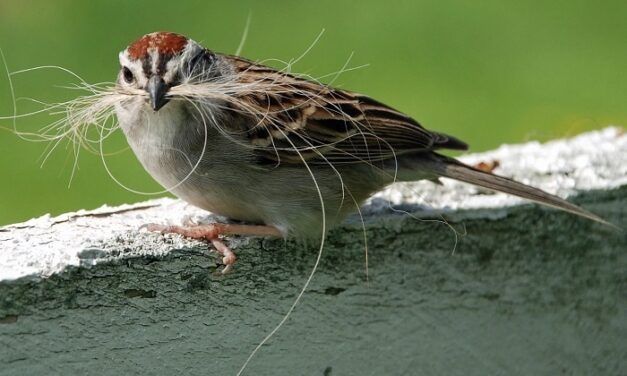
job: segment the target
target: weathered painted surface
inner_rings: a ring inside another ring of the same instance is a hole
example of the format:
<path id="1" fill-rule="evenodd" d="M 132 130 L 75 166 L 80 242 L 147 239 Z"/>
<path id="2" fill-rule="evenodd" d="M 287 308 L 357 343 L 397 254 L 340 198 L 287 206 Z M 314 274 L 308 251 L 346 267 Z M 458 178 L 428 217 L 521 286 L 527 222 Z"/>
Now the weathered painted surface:
<path id="1" fill-rule="evenodd" d="M 442 186 L 427 182 L 394 186 L 377 196 L 364 210 L 368 242 L 368 278 L 366 274 L 362 226 L 357 216 L 329 234 L 320 266 L 309 290 L 287 323 L 251 362 L 246 375 L 345 375 L 626 374 L 627 341 L 627 235 L 575 217 L 533 205 L 518 205 L 518 200 L 448 181 Z M 95 212 L 72 213 L 58 218 L 45 217 L 0 229 L 0 374 L 234 374 L 257 343 L 278 323 L 301 288 L 315 260 L 317 248 L 275 240 L 231 240 L 240 257 L 234 273 L 224 276 L 217 274 L 216 258 L 203 244 L 137 230 L 145 222 L 181 222 L 186 216 L 209 221 L 207 214 L 174 200 L 159 200 L 133 207 L 103 208 Z M 491 153 L 466 157 L 469 162 L 498 159 L 500 167 L 495 171 L 564 195 L 580 192 L 573 200 L 623 228 L 627 227 L 627 138 L 616 127 L 542 145 L 532 144 L 504 147 Z M 458 236 L 446 225 L 434 220 L 443 216 Z"/>

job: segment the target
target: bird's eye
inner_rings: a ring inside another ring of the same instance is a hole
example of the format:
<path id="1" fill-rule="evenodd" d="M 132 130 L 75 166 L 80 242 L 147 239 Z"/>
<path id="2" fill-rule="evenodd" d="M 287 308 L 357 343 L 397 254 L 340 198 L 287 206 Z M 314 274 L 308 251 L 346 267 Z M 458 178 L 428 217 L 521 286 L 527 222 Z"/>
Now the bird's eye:
<path id="1" fill-rule="evenodd" d="M 193 70 L 196 65 L 204 58 L 204 53 L 200 53 L 202 54 L 198 54 L 194 57 L 193 57 L 189 63 L 189 69 L 192 70 Z"/>
<path id="2" fill-rule="evenodd" d="M 196 69 L 203 70 L 207 65 L 211 65 L 212 61 L 212 55 L 208 51 L 204 50 L 196 55 L 189 61 L 187 65 L 187 69 L 186 73 L 191 76 Z"/>
<path id="3" fill-rule="evenodd" d="M 134 81 L 134 76 L 130 69 L 126 67 L 123 67 L 123 77 L 125 81 L 126 82 L 130 84 L 131 83 Z"/>

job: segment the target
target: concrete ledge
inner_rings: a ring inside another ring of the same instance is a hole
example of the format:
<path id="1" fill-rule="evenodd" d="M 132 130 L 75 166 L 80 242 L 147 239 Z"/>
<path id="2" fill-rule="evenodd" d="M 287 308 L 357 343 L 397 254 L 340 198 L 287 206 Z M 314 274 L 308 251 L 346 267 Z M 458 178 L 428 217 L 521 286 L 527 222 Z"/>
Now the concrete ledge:
<path id="1" fill-rule="evenodd" d="M 357 216 L 330 233 L 320 268 L 303 300 L 285 326 L 251 362 L 247 375 L 284 375 L 543 374 L 624 374 L 627 370 L 626 235 L 585 220 L 448 180 L 441 186 L 428 182 L 395 185 L 373 198 L 364 210 L 369 249 L 369 276 L 366 282 L 362 225 Z M 316 249 L 278 240 L 230 239 L 240 258 L 233 275 L 216 275 L 216 257 L 201 243 L 137 230 L 146 222 L 179 223 L 188 216 L 207 222 L 215 218 L 178 200 L 162 199 L 139 204 L 72 213 L 53 218 L 46 216 L 0 229 L 0 374 L 234 374 L 257 343 L 277 324 L 294 300 L 315 260 Z M 467 162 L 499 160 L 497 172 L 565 196 L 623 228 L 627 227 L 627 137 L 616 127 L 566 140 L 503 147 L 495 151 L 466 157 Z M 449 227 L 433 220 L 442 216 L 463 235 L 456 236 Z"/>

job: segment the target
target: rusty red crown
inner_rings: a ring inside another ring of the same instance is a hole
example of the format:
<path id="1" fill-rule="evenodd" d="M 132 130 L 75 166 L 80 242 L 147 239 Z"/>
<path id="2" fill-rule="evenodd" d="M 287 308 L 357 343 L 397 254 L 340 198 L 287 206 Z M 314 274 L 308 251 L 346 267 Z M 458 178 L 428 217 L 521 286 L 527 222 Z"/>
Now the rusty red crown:
<path id="1" fill-rule="evenodd" d="M 156 32 L 143 36 L 128 46 L 128 53 L 130 58 L 134 60 L 147 57 L 149 49 L 156 49 L 160 55 L 174 55 L 179 53 L 184 49 L 188 42 L 188 39 L 182 35 L 170 32 Z"/>

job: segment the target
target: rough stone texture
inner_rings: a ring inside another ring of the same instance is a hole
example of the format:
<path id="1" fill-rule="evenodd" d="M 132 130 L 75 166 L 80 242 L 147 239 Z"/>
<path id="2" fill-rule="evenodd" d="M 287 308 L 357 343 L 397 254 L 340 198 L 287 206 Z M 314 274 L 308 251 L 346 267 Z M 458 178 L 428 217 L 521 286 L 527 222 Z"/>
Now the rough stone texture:
<path id="1" fill-rule="evenodd" d="M 344 375 L 627 374 L 627 234 L 573 216 L 532 205 L 519 205 L 522 201 L 447 180 L 442 186 L 427 182 L 395 185 L 373 198 L 363 209 L 368 245 L 368 274 L 366 278 L 364 236 L 359 218 L 355 216 L 329 234 L 321 263 L 310 288 L 286 324 L 252 360 L 246 375 Z M 0 375 L 101 374 L 235 374 L 254 346 L 280 321 L 303 285 L 315 261 L 317 247 L 276 240 L 230 239 L 240 258 L 233 274 L 219 275 L 215 257 L 204 244 L 138 230 L 145 222 L 178 223 L 188 217 L 207 222 L 216 219 L 177 200 L 163 199 L 135 205 L 40 218 L 0 229 Z M 493 152 L 464 157 L 467 162 L 499 160 L 497 172 L 565 196 L 623 228 L 627 227 L 627 137 L 616 127 L 566 140 L 503 147 Z"/>

